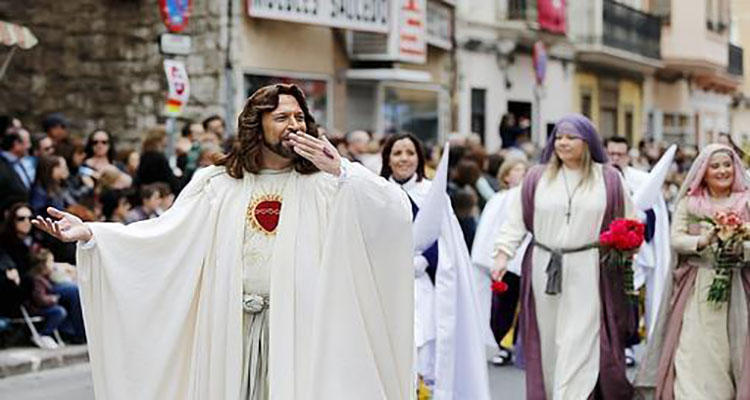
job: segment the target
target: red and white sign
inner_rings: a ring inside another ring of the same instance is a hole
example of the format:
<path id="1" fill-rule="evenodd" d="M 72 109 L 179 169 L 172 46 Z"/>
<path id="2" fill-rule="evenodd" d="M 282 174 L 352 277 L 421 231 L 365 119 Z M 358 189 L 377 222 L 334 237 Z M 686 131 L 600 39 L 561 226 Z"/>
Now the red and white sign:
<path id="1" fill-rule="evenodd" d="M 542 29 L 554 33 L 565 34 L 566 30 L 566 7 L 565 0 L 537 0 L 538 22 L 541 28 Z"/>
<path id="2" fill-rule="evenodd" d="M 426 0 L 398 0 L 398 17 L 399 25 L 398 36 L 396 40 L 398 47 L 398 58 L 402 61 L 418 63 L 425 63 L 427 51 L 426 32 Z"/>
<path id="3" fill-rule="evenodd" d="M 168 116 L 179 116 L 182 112 L 189 99 L 189 82 L 188 75 L 186 71 L 185 65 L 182 61 L 165 59 L 164 62 L 164 68 L 168 83 L 169 90 L 166 103 L 165 112 Z"/>

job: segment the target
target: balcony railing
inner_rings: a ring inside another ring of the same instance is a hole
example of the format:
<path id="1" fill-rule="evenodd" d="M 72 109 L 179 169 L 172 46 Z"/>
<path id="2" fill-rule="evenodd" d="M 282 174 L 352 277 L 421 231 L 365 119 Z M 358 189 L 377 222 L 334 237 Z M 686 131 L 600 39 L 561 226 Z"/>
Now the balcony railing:
<path id="1" fill-rule="evenodd" d="M 661 25 L 660 18 L 609 0 L 604 0 L 603 6 L 603 18 L 604 26 L 602 40 L 604 45 L 624 50 L 654 59 L 660 59 L 660 47 Z"/>
<path id="2" fill-rule="evenodd" d="M 536 21 L 538 16 L 537 9 L 537 0 L 508 0 L 508 19 L 513 20 L 517 20 Z"/>
<path id="3" fill-rule="evenodd" d="M 728 62 L 728 72 L 735 75 L 742 76 L 743 74 L 743 48 L 729 43 L 728 49 L 729 53 Z"/>

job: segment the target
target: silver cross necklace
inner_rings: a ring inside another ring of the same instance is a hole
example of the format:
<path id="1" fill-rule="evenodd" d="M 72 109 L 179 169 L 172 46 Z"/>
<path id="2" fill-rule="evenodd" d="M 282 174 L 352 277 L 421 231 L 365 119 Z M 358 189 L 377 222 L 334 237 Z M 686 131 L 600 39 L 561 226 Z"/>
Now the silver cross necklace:
<path id="1" fill-rule="evenodd" d="M 565 168 L 563 166 L 562 171 L 567 197 L 567 209 L 565 214 L 566 216 L 566 220 L 569 225 L 572 212 L 572 200 L 578 189 L 581 186 L 582 178 L 578 183 L 571 193 L 569 187 L 567 177 L 565 172 Z"/>

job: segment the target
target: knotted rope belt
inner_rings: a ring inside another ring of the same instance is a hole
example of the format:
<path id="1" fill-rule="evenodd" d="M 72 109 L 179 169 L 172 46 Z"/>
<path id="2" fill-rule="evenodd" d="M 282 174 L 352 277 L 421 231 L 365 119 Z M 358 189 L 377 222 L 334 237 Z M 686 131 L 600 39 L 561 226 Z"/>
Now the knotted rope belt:
<path id="1" fill-rule="evenodd" d="M 561 293 L 562 289 L 562 263 L 563 255 L 585 251 L 599 247 L 599 243 L 597 242 L 584 245 L 579 247 L 569 248 L 552 248 L 541 243 L 534 239 L 532 243 L 535 246 L 549 253 L 550 255 L 550 259 L 546 269 L 547 279 L 545 294 L 554 295 Z"/>

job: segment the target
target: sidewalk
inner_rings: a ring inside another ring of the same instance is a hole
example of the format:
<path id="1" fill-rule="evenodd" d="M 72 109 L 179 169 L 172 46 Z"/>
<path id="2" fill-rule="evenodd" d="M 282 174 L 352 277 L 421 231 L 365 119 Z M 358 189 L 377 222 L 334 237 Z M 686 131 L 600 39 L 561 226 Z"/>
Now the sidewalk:
<path id="1" fill-rule="evenodd" d="M 0 378 L 21 374 L 60 367 L 80 363 L 88 362 L 88 353 L 86 345 L 69 345 L 62 348 L 51 350 L 47 350 L 34 347 L 21 347 L 4 349 L 0 350 Z"/>

